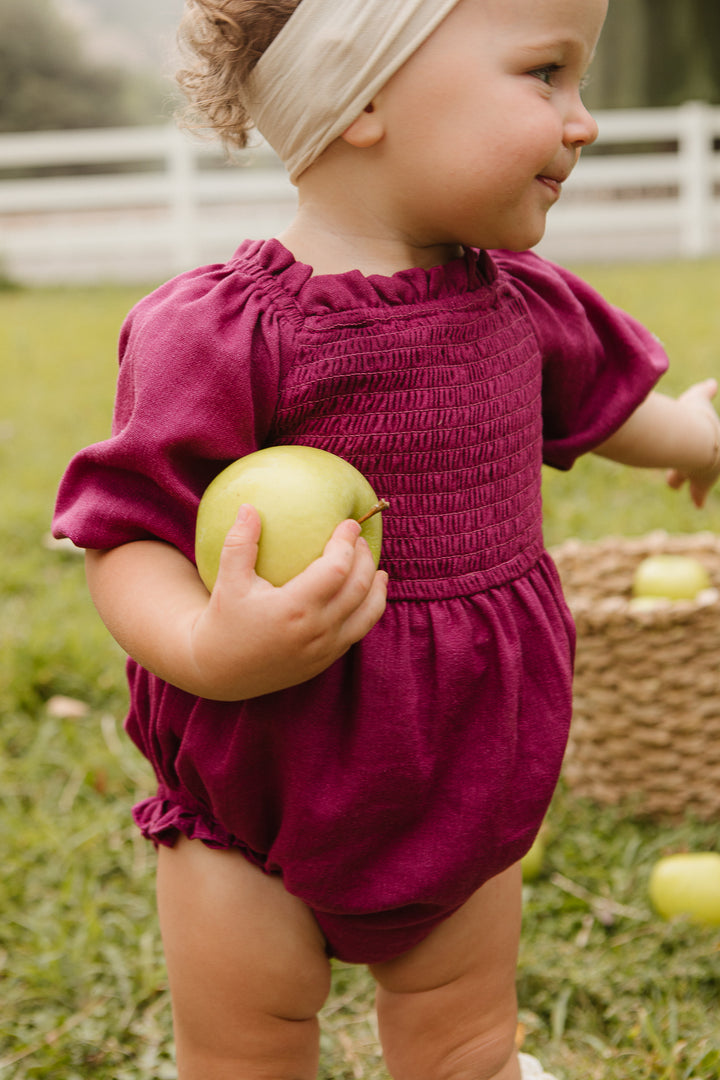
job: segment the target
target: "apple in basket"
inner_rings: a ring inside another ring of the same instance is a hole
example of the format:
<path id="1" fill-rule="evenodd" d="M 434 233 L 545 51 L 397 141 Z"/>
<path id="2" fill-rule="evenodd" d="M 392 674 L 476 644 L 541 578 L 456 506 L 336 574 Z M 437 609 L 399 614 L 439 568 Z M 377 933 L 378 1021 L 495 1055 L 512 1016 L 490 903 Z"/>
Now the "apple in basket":
<path id="1" fill-rule="evenodd" d="M 367 479 L 346 460 L 318 448 L 300 445 L 280 445 L 261 449 L 234 462 L 215 477 L 202 496 L 197 515 L 195 549 L 198 572 L 208 590 L 212 590 L 217 575 L 223 543 L 241 504 L 252 504 L 259 513 L 262 525 L 256 573 L 279 587 L 298 574 L 320 555 L 336 526 L 345 519 L 353 518 L 361 523 L 362 531 L 377 565 L 380 557 L 382 538 L 382 512 L 389 504 L 377 498 Z"/>
<path id="2" fill-rule="evenodd" d="M 633 578 L 632 589 L 633 597 L 637 600 L 648 598 L 676 600 L 694 600 L 702 590 L 709 588 L 711 583 L 707 569 L 699 560 L 693 557 L 679 554 L 657 554 L 645 558 L 637 567 Z"/>
<path id="3" fill-rule="evenodd" d="M 654 864 L 649 881 L 649 895 L 654 906 L 660 915 L 667 919 L 683 914 L 695 921 L 712 926 L 720 926 L 720 854 L 711 852 L 673 854 L 660 859 Z"/>

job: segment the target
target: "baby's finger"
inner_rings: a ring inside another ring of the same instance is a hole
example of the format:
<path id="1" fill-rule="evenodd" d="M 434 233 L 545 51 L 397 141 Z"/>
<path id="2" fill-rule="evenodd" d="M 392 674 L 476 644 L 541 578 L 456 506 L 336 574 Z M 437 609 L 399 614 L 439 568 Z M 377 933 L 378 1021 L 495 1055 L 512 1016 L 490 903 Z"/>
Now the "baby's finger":
<path id="1" fill-rule="evenodd" d="M 384 571 L 375 571 L 370 589 L 365 596 L 361 604 L 349 613 L 343 624 L 342 632 L 349 646 L 361 640 L 379 620 L 384 613 L 387 601 L 388 574 Z"/>
<path id="2" fill-rule="evenodd" d="M 680 395 L 680 399 L 701 399 L 705 402 L 710 402 L 714 398 L 718 391 L 718 381 L 714 378 L 709 378 L 689 387 L 684 393 Z"/>
<path id="3" fill-rule="evenodd" d="M 236 518 L 226 536 L 221 553 L 215 589 L 219 587 L 245 591 L 256 578 L 255 571 L 261 527 L 260 517 L 253 506 L 245 504 L 239 508 Z"/>
<path id="4" fill-rule="evenodd" d="M 689 486 L 690 496 L 692 501 L 697 508 L 701 509 L 705 504 L 709 490 L 709 487 L 701 484 L 695 481 L 691 481 Z"/>
<path id="5" fill-rule="evenodd" d="M 687 480 L 687 476 L 678 470 L 673 469 L 666 472 L 666 481 L 669 487 L 675 490 L 679 490 Z"/>
<path id="6" fill-rule="evenodd" d="M 342 522 L 336 527 L 321 556 L 315 560 L 300 574 L 286 585 L 313 595 L 313 599 L 322 604 L 328 604 L 343 588 L 354 567 L 356 558 L 367 545 L 358 545 L 361 529 L 358 523 L 349 519 Z"/>

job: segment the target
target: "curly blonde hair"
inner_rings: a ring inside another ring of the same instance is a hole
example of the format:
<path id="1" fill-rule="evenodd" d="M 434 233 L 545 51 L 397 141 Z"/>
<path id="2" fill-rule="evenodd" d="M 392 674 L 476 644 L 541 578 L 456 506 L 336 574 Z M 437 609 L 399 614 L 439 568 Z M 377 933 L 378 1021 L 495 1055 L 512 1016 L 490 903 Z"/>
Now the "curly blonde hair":
<path id="1" fill-rule="evenodd" d="M 177 73 L 177 80 L 188 101 L 183 120 L 188 127 L 211 127 L 228 147 L 241 148 L 246 147 L 252 122 L 244 103 L 244 84 L 254 66 L 291 16 L 301 0 L 187 0 L 178 35 L 180 44 L 187 57 L 187 66 Z"/>

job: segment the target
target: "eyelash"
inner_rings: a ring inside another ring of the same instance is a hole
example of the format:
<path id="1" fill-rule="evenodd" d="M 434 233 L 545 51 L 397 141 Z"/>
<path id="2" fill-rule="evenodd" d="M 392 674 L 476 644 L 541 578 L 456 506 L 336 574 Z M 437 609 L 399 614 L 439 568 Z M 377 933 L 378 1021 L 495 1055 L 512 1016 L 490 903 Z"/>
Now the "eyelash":
<path id="1" fill-rule="evenodd" d="M 563 69 L 561 64 L 551 63 L 535 69 L 530 72 L 532 76 L 537 78 L 546 85 L 552 85 L 552 76 Z"/>
<path id="2" fill-rule="evenodd" d="M 538 79 L 546 85 L 553 86 L 552 76 L 565 69 L 563 64 L 551 63 L 532 70 L 529 74 Z M 587 86 L 590 81 L 590 75 L 585 75 L 580 82 L 580 90 L 583 91 Z"/>

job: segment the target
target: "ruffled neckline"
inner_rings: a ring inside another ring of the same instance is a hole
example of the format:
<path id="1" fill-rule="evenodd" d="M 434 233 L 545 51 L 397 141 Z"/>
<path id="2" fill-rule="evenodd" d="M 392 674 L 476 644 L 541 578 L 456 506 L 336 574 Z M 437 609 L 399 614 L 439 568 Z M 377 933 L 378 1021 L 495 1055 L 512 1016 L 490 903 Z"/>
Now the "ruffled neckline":
<path id="1" fill-rule="evenodd" d="M 312 267 L 297 261 L 291 252 L 278 240 L 274 238 L 267 240 L 247 240 L 237 250 L 231 262 L 250 263 L 265 279 L 271 279 L 307 313 L 322 314 L 360 308 L 413 304 L 457 297 L 492 285 L 497 275 L 495 264 L 486 252 L 466 247 L 462 255 L 446 264 L 425 268 L 415 267 L 399 271 L 391 276 L 375 275 L 364 276 L 359 270 L 314 276 Z"/>

